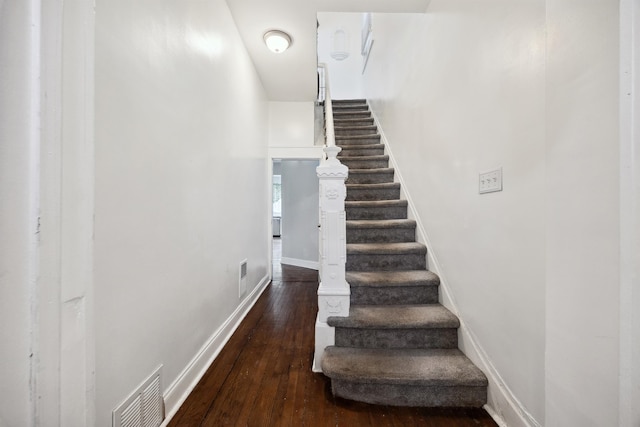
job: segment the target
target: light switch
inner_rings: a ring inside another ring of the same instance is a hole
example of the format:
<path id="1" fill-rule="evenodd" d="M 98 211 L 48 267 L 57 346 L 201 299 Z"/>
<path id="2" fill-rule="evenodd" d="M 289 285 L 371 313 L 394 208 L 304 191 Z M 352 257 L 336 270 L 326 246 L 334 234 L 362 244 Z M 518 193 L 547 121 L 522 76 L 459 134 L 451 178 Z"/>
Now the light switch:
<path id="1" fill-rule="evenodd" d="M 479 174 L 479 193 L 481 194 L 493 192 L 502 191 L 502 168 L 482 173 Z"/>

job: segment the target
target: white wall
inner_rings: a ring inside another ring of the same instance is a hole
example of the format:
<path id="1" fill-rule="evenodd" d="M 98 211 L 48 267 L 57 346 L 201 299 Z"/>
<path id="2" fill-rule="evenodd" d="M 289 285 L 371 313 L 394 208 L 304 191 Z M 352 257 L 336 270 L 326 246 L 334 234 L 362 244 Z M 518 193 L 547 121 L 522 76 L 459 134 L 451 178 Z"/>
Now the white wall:
<path id="1" fill-rule="evenodd" d="M 547 184 L 546 279 L 547 285 L 546 308 L 546 425 L 550 427 L 571 425 L 590 426 L 618 425 L 619 291 L 619 146 L 618 142 L 619 64 L 619 29 L 618 0 L 602 0 L 584 4 L 566 0 L 547 0 L 547 30 L 549 35 L 547 47 Z"/>
<path id="2" fill-rule="evenodd" d="M 464 325 L 483 347 L 495 370 L 535 419 L 544 420 L 545 234 L 544 67 L 544 3 L 540 1 L 433 1 L 426 15 L 373 15 L 375 41 L 365 76 L 368 94 L 396 160 L 408 191 L 428 236 L 431 252 L 439 264 L 430 266 L 437 270 L 450 291 Z M 478 195 L 478 172 L 503 167 L 504 192 Z M 502 408 L 495 381 L 490 390 L 490 403 L 500 412 Z M 461 345 L 472 352 L 469 342 L 463 338 Z"/>
<path id="3" fill-rule="evenodd" d="M 316 169 L 319 163 L 317 160 L 283 160 L 280 164 L 280 171 L 282 179 L 282 263 L 308 268 L 318 269 L 319 252 L 318 247 L 318 230 L 319 186 Z"/>
<path id="4" fill-rule="evenodd" d="M 268 275 L 268 224 L 270 207 L 267 158 L 268 138 L 268 104 L 262 86 L 223 0 L 154 1 L 98 0 L 96 7 L 96 129 L 95 266 L 97 426 L 110 425 L 111 410 L 160 364 L 164 365 L 165 386 L 169 386 L 241 303 L 238 294 L 239 262 L 248 259 L 248 293 Z"/>
<path id="5" fill-rule="evenodd" d="M 586 4 L 567 0 L 533 0 L 476 2 L 469 0 L 433 0 L 426 15 L 374 15 L 375 42 L 365 77 L 366 92 L 385 134 L 430 243 L 431 257 L 452 297 L 443 300 L 458 309 L 465 328 L 460 345 L 478 361 L 484 356 L 491 379 L 489 405 L 509 425 L 617 425 L 618 397 L 618 244 L 618 41 L 617 2 L 604 0 Z M 478 172 L 503 167 L 504 192 L 478 195 Z M 509 398 L 518 410 L 510 410 Z M 472 347 L 470 337 L 481 347 Z"/>
<path id="6" fill-rule="evenodd" d="M 37 95 L 32 59 L 37 56 L 32 43 L 34 13 L 29 2 L 0 2 L 0 102 L 0 234 L 0 320 L 0 404 L 0 426 L 30 425 L 30 361 L 31 343 L 30 300 L 35 262 L 35 241 L 37 222 L 32 189 L 37 187 L 38 174 L 34 167 L 37 162 L 38 153 L 30 130 L 37 124 L 32 95 Z"/>
<path id="7" fill-rule="evenodd" d="M 269 102 L 269 147 L 310 147 L 314 145 L 315 134 L 314 111 L 314 102 Z"/>
<path id="8" fill-rule="evenodd" d="M 362 82 L 362 74 L 363 60 L 360 52 L 361 42 L 362 13 L 342 13 L 318 12 L 318 19 L 319 24 L 318 33 L 318 62 L 326 64 L 329 70 L 331 98 L 336 99 L 358 99 L 364 97 L 364 90 Z M 336 60 L 330 56 L 333 49 L 333 34 L 340 29 L 346 32 L 347 38 L 347 51 L 349 55 L 345 60 Z"/>

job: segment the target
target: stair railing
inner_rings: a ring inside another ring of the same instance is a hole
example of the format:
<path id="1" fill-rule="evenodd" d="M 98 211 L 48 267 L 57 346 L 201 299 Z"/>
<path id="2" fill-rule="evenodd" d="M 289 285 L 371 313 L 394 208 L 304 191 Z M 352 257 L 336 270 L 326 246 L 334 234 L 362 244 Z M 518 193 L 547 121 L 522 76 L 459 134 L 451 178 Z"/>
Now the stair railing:
<path id="1" fill-rule="evenodd" d="M 332 316 L 348 316 L 350 305 L 350 287 L 346 280 L 345 272 L 346 260 L 346 214 L 345 209 L 346 187 L 345 182 L 348 176 L 348 167 L 342 164 L 336 157 L 342 148 L 336 146 L 332 104 L 327 65 L 319 64 L 319 88 L 324 88 L 325 123 L 326 141 L 324 149 L 325 156 L 316 170 L 319 179 L 320 235 L 320 282 L 318 290 L 318 313 L 315 326 L 315 350 L 313 366 L 313 372 L 322 372 L 321 361 L 325 348 L 335 344 L 335 329 L 327 324 L 327 317 Z"/>

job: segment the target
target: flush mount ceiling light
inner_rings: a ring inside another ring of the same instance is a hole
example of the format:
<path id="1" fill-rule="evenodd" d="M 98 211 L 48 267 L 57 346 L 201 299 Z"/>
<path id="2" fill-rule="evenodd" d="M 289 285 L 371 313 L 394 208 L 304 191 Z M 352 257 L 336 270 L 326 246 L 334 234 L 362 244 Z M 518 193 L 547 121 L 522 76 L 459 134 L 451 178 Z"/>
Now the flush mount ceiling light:
<path id="1" fill-rule="evenodd" d="M 277 53 L 282 53 L 290 46 L 291 42 L 291 37 L 286 33 L 282 31 L 278 30 L 270 30 L 265 33 L 263 37 L 266 45 L 272 52 Z"/>

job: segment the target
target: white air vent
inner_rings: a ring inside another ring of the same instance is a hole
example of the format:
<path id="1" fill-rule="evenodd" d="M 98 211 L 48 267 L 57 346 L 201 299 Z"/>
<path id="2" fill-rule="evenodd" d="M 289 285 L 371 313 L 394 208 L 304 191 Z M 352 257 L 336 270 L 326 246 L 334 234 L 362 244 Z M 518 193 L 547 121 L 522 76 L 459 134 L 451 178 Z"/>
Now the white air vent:
<path id="1" fill-rule="evenodd" d="M 162 365 L 146 380 L 121 404 L 113 412 L 113 427 L 158 427 L 162 422 L 164 418 L 164 407 L 162 397 L 162 377 L 161 379 Z"/>
<path id="2" fill-rule="evenodd" d="M 246 278 L 247 274 L 247 259 L 241 261 L 239 268 L 239 297 L 242 298 L 246 292 L 247 288 L 246 282 L 247 280 Z"/>

